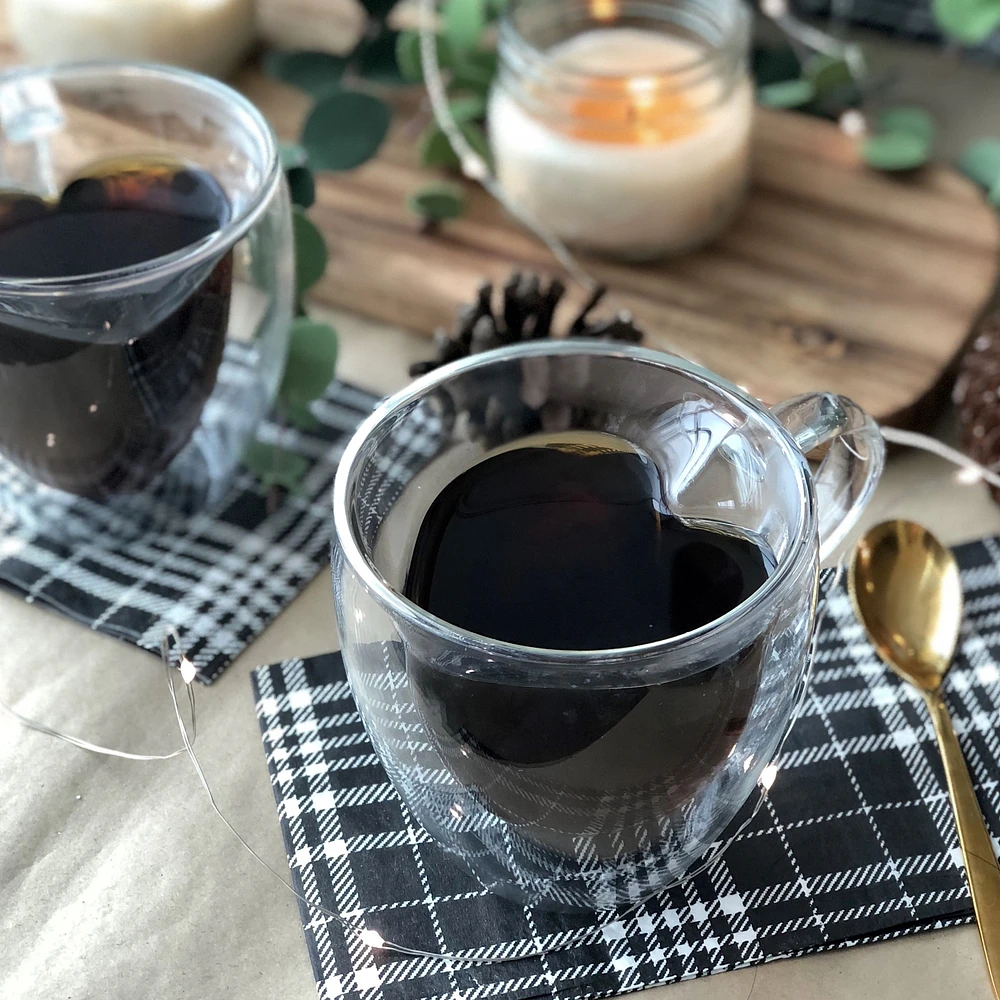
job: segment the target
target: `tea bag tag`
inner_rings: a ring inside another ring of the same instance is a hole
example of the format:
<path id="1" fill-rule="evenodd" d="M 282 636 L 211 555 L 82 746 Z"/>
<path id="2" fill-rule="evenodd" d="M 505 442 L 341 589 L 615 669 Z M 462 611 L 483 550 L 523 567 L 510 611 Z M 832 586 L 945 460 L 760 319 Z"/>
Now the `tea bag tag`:
<path id="1" fill-rule="evenodd" d="M 46 198 L 57 197 L 58 191 L 48 138 L 64 128 L 65 117 L 56 89 L 49 80 L 34 76 L 13 79 L 0 85 L 0 120 L 6 141 L 14 145 L 34 144 L 34 155 L 30 163 L 19 162 L 15 173 L 10 157 L 3 155 L 2 172 L 2 187 L 28 191 Z"/>

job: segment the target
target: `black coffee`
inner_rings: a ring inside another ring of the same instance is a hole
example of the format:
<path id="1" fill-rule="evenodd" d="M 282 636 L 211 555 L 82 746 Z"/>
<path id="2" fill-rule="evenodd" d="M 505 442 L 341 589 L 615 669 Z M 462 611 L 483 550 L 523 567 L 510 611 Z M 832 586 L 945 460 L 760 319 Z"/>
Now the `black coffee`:
<path id="1" fill-rule="evenodd" d="M 149 327 L 93 332 L 101 342 L 21 328 L 16 321 L 0 321 L 0 453 L 42 482 L 95 500 L 140 489 L 163 470 L 188 440 L 215 385 L 226 336 L 232 277 L 231 255 L 224 256 L 201 285 L 170 314 Z M 216 232 L 231 216 L 226 195 L 216 180 L 201 170 L 157 160 L 135 159 L 102 164 L 70 183 L 55 204 L 25 195 L 0 196 L 0 278 L 68 278 L 132 266 L 181 250 Z"/>
<path id="2" fill-rule="evenodd" d="M 404 588 L 408 598 L 446 621 L 484 636 L 549 649 L 592 650 L 641 645 L 695 629 L 725 615 L 759 589 L 775 566 L 771 554 L 743 535 L 684 523 L 667 513 L 653 464 L 615 439 L 593 434 L 585 444 L 575 439 L 503 452 L 478 464 L 450 483 L 430 506 L 419 532 Z M 462 782 L 475 788 L 496 813 L 530 827 L 540 841 L 569 851 L 565 837 L 595 836 L 598 853 L 636 849 L 657 835 L 659 821 L 689 800 L 696 787 L 727 757 L 740 735 L 757 693 L 761 650 L 752 642 L 731 660 L 706 666 L 669 683 L 570 689 L 539 683 L 498 683 L 481 661 L 470 671 L 424 662 L 409 663 L 416 698 L 448 765 Z"/>

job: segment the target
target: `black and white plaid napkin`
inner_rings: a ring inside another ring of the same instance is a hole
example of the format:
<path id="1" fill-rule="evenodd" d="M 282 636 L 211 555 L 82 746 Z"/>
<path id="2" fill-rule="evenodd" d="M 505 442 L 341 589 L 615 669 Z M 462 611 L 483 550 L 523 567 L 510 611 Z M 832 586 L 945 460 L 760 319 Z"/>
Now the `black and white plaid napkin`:
<path id="1" fill-rule="evenodd" d="M 920 698 L 877 662 L 841 588 L 833 592 L 819 638 L 810 691 L 781 756 L 777 780 L 765 805 L 724 854 L 702 874 L 617 919 L 561 915 L 523 908 L 489 895 L 412 820 L 378 763 L 355 708 L 338 653 L 263 667 L 253 677 L 257 711 L 293 879 L 302 895 L 401 944 L 431 952 L 511 955 L 546 947 L 549 955 L 501 964 L 457 967 L 432 959 L 373 951 L 335 921 L 302 905 L 302 918 L 320 1000 L 344 996 L 380 1000 L 557 996 L 563 1000 L 601 997 L 800 954 L 889 938 L 968 921 L 971 907 L 933 731 Z M 966 593 L 966 618 L 961 652 L 948 678 L 947 698 L 995 843 L 1000 827 L 1000 538 L 964 545 L 957 550 Z M 588 942 L 559 950 L 561 944 L 582 934 Z"/>
<path id="2" fill-rule="evenodd" d="M 93 629 L 155 652 L 165 623 L 175 625 L 204 682 L 211 682 L 294 598 L 329 560 L 330 491 L 340 454 L 357 425 L 370 413 L 378 398 L 342 382 L 335 382 L 313 409 L 320 423 L 312 432 L 281 431 L 282 446 L 306 458 L 311 465 L 298 491 L 288 495 L 277 510 L 269 513 L 265 492 L 249 473 L 241 471 L 221 503 L 191 517 L 176 517 L 129 541 L 112 541 L 108 531 L 109 511 L 50 491 L 40 494 L 51 509 L 41 511 L 43 523 L 61 522 L 64 534 L 53 538 L 18 521 L 12 512 L 0 510 L 0 583 L 32 602 L 58 610 Z M 279 429 L 268 423 L 260 431 L 260 438 L 275 440 Z"/>

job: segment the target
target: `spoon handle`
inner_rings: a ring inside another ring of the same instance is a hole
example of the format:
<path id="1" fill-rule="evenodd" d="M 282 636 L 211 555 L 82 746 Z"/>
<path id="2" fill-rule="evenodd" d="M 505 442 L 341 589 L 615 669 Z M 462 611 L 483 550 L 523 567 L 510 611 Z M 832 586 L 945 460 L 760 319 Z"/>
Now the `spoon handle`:
<path id="1" fill-rule="evenodd" d="M 971 778 L 944 701 L 939 691 L 924 695 L 932 718 L 947 781 L 976 919 L 994 996 L 1000 999 L 1000 868 L 975 793 Z"/>

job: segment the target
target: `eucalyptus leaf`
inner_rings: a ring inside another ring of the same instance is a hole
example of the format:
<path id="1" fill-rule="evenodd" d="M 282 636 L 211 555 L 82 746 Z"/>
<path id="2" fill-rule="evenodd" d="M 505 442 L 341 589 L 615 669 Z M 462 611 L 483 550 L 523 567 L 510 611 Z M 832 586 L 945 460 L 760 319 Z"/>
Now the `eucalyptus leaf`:
<path id="1" fill-rule="evenodd" d="M 420 53 L 420 38 L 418 33 L 414 31 L 402 31 L 396 39 L 396 60 L 401 76 L 405 79 L 412 82 L 423 82 L 423 72 Z M 452 57 L 451 51 L 446 38 L 439 34 L 436 38 L 437 58 L 438 64 L 445 69 L 451 65 Z"/>
<path id="2" fill-rule="evenodd" d="M 1000 182 L 1000 138 L 983 138 L 971 142 L 963 151 L 958 162 L 959 169 L 967 176 L 986 189 L 991 190 Z"/>
<path id="3" fill-rule="evenodd" d="M 985 41 L 1000 25 L 1000 0 L 933 0 L 932 7 L 936 21 L 945 33 L 965 45 L 977 45 Z"/>
<path id="4" fill-rule="evenodd" d="M 835 87 L 818 95 L 805 111 L 809 113 L 833 122 L 838 122 L 845 111 L 858 108 L 863 103 L 863 95 L 857 84 L 849 84 Z"/>
<path id="5" fill-rule="evenodd" d="M 809 79 L 796 79 L 768 84 L 759 88 L 757 94 L 759 103 L 767 107 L 782 108 L 797 108 L 809 103 L 816 95 L 815 87 Z"/>
<path id="6" fill-rule="evenodd" d="M 293 226 L 295 257 L 296 286 L 297 294 L 301 295 L 322 278 L 326 268 L 328 257 L 327 249 L 322 235 L 315 225 L 309 220 L 301 206 L 293 206 Z"/>
<path id="7" fill-rule="evenodd" d="M 421 134 L 418 144 L 419 161 L 423 167 L 456 170 L 460 168 L 460 162 L 447 137 L 436 125 L 431 125 Z M 473 122 L 459 123 L 459 128 L 469 145 L 490 164 L 492 161 L 488 143 L 482 129 Z"/>
<path id="8" fill-rule="evenodd" d="M 360 0 L 361 4 L 369 15 L 378 20 L 384 20 L 397 4 L 398 0 Z"/>
<path id="9" fill-rule="evenodd" d="M 408 208 L 415 214 L 425 219 L 435 222 L 439 222 L 458 217 L 464 212 L 465 202 L 464 192 L 459 186 L 442 182 L 426 184 L 414 191 L 407 199 Z"/>
<path id="10" fill-rule="evenodd" d="M 460 54 L 473 50 L 478 45 L 486 26 L 486 13 L 484 0 L 444 0 L 442 11 L 444 32 L 454 52 Z"/>
<path id="11" fill-rule="evenodd" d="M 485 117 L 487 102 L 485 95 L 479 94 L 466 94 L 454 97 L 449 102 L 449 108 L 454 119 L 459 124 L 467 122 L 481 120 Z"/>
<path id="12" fill-rule="evenodd" d="M 376 154 L 389 129 L 392 111 L 384 102 L 369 94 L 339 90 L 323 97 L 312 109 L 303 127 L 301 142 L 308 152 L 310 162 L 315 169 L 349 170 L 365 162 Z"/>
<path id="13" fill-rule="evenodd" d="M 458 169 L 460 165 L 459 159 L 453 150 L 447 137 L 437 125 L 432 124 L 425 128 L 418 140 L 418 154 L 419 162 L 423 167 L 451 170 Z"/>
<path id="14" fill-rule="evenodd" d="M 292 202 L 304 209 L 310 208 L 315 203 L 315 182 L 312 174 L 308 167 L 301 166 L 286 170 L 286 177 Z"/>
<path id="15" fill-rule="evenodd" d="M 397 62 L 397 46 L 400 33 L 395 31 L 383 28 L 373 38 L 362 40 L 355 51 L 358 72 L 365 79 L 372 82 L 393 86 L 408 82 Z"/>
<path id="16" fill-rule="evenodd" d="M 451 69 L 451 76 L 452 82 L 455 87 L 471 91 L 486 96 L 492 84 L 493 76 L 489 71 L 481 67 L 460 62 L 456 62 Z"/>
<path id="17" fill-rule="evenodd" d="M 303 407 L 324 394 L 333 377 L 336 363 L 338 342 L 336 331 L 327 324 L 315 322 L 306 317 L 294 320 L 291 330 L 285 370 L 279 393 L 281 400 L 295 407 Z"/>
<path id="18" fill-rule="evenodd" d="M 861 154 L 864 161 L 873 168 L 885 171 L 902 171 L 915 169 L 927 162 L 930 151 L 930 143 L 920 136 L 904 132 L 889 132 L 866 138 L 861 145 Z"/>
<path id="19" fill-rule="evenodd" d="M 272 444 L 252 440 L 242 455 L 243 465 L 259 479 L 265 489 L 275 485 L 281 486 L 291 492 L 297 489 L 309 469 L 309 461 L 302 456 Z"/>
<path id="20" fill-rule="evenodd" d="M 812 82 L 817 94 L 823 94 L 838 88 L 853 84 L 853 77 L 848 64 L 845 59 L 823 54 L 816 54 L 808 59 L 803 67 L 803 76 Z"/>
<path id="21" fill-rule="evenodd" d="M 922 108 L 911 106 L 900 106 L 883 109 L 878 116 L 878 129 L 880 133 L 904 133 L 916 136 L 929 143 L 933 140 L 936 129 L 934 121 L 930 114 Z"/>
<path id="22" fill-rule="evenodd" d="M 306 151 L 301 145 L 294 143 L 279 143 L 279 157 L 282 168 L 286 171 L 305 166 L 308 160 L 308 156 Z"/>
<path id="23" fill-rule="evenodd" d="M 272 51 L 267 53 L 264 59 L 264 69 L 267 74 L 316 97 L 338 84 L 348 63 L 348 58 L 317 51 Z"/>
<path id="24" fill-rule="evenodd" d="M 459 128 L 466 140 L 472 148 L 476 152 L 484 159 L 488 166 L 492 167 L 492 155 L 486 135 L 482 127 L 473 122 L 460 123 Z"/>
<path id="25" fill-rule="evenodd" d="M 283 405 L 284 416 L 288 423 L 303 431 L 314 431 L 320 426 L 320 422 L 308 405 L 302 405 L 285 401 Z"/>
<path id="26" fill-rule="evenodd" d="M 271 472 L 278 449 L 274 445 L 254 440 L 247 445 L 242 456 L 242 462 L 257 478 L 262 479 Z"/>
<path id="27" fill-rule="evenodd" d="M 453 57 L 451 68 L 452 85 L 457 88 L 467 89 L 484 95 L 489 89 L 497 70 L 497 55 L 495 51 L 484 50 L 468 52 Z"/>
<path id="28" fill-rule="evenodd" d="M 796 80 L 801 74 L 801 63 L 794 50 L 787 46 L 760 46 L 755 48 L 752 54 L 752 74 L 758 88 L 769 84 Z"/>

